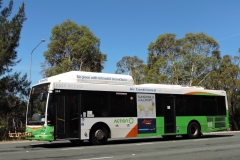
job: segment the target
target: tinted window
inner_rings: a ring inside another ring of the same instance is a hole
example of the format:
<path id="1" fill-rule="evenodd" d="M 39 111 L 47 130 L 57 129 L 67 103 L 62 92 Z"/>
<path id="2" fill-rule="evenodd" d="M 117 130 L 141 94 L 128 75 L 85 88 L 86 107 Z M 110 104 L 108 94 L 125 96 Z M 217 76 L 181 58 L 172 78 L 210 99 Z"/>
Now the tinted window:
<path id="1" fill-rule="evenodd" d="M 163 109 L 164 105 L 163 96 L 165 95 L 160 94 L 156 94 L 155 98 L 156 96 L 156 116 L 164 116 L 164 110 Z"/>
<path id="2" fill-rule="evenodd" d="M 217 97 L 218 111 L 218 115 L 226 115 L 226 106 L 225 97 L 224 96 L 221 96 Z"/>
<path id="3" fill-rule="evenodd" d="M 217 105 L 216 97 L 214 96 L 202 96 L 202 114 L 205 115 L 216 115 L 218 114 Z"/>
<path id="4" fill-rule="evenodd" d="M 190 116 L 192 116 L 201 115 L 201 105 L 200 96 L 196 96 L 186 95 L 185 94 L 184 99 L 185 115 Z"/>
<path id="5" fill-rule="evenodd" d="M 136 101 L 136 94 L 134 93 L 125 93 L 115 92 L 111 92 L 110 95 L 110 113 L 112 117 L 135 117 L 137 116 Z"/>
<path id="6" fill-rule="evenodd" d="M 110 113 L 109 112 L 108 104 L 109 100 L 109 94 L 108 92 L 96 91 L 86 91 L 82 92 L 81 100 L 82 102 L 82 109 L 81 113 L 86 112 L 87 115 L 87 111 L 92 111 L 92 114 L 94 114 L 94 117 L 108 117 Z"/>
<path id="7" fill-rule="evenodd" d="M 185 111 L 183 97 L 182 95 L 176 95 L 175 100 L 175 105 L 176 115 L 179 116 L 184 116 L 185 115 Z"/>
<path id="8" fill-rule="evenodd" d="M 170 105 L 175 113 L 176 103 L 175 105 L 176 101 L 176 97 L 175 95 L 167 94 L 156 94 L 156 116 L 163 116 L 169 114 L 167 113 L 166 112 L 166 108 L 169 104 L 168 101 L 169 103 L 169 98 L 171 98 L 171 97 L 175 99 L 175 103 L 174 103 Z"/>
<path id="9" fill-rule="evenodd" d="M 82 94 L 82 99 L 81 97 L 82 103 L 82 113 L 84 112 L 91 111 L 94 115 L 94 117 L 136 117 L 137 115 L 136 102 L 136 94 L 134 93 L 130 93 L 112 92 L 92 91 L 84 91 Z"/>

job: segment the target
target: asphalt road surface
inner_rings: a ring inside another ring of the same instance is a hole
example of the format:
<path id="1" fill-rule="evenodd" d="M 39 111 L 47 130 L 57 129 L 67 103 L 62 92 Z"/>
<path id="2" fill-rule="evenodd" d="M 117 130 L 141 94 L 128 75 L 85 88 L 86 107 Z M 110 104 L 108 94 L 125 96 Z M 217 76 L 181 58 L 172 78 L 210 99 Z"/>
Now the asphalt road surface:
<path id="1" fill-rule="evenodd" d="M 56 160 L 97 160 L 126 159 L 149 160 L 240 160 L 240 132 L 225 131 L 227 132 L 221 132 L 205 134 L 200 139 L 185 139 L 178 137 L 174 140 L 165 140 L 161 138 L 127 139 L 119 140 L 120 139 L 111 140 L 110 139 L 106 145 L 97 146 L 93 146 L 86 142 L 77 146 L 72 144 L 68 141 L 47 142 L 33 141 L 0 142 L 0 160 Z"/>

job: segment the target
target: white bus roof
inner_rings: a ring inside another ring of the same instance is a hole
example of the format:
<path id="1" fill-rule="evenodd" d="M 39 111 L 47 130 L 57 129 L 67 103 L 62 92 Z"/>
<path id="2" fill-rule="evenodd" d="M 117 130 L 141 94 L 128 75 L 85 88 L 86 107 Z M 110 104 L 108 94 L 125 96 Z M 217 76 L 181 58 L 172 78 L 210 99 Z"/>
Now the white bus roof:
<path id="1" fill-rule="evenodd" d="M 128 91 L 133 92 L 158 93 L 177 94 L 187 94 L 185 93 L 192 94 L 211 94 L 226 95 L 225 91 L 221 90 L 212 90 L 204 89 L 203 87 L 195 86 L 172 85 L 170 84 L 150 84 L 152 83 L 145 84 L 135 85 L 133 79 L 130 75 L 115 74 L 103 73 L 90 72 L 76 71 L 71 71 L 65 73 L 50 77 L 39 80 L 39 84 L 50 82 L 53 82 L 52 88 L 61 89 L 67 89 L 82 90 L 83 88 L 86 90 L 94 90 L 126 92 Z M 91 85 L 95 83 L 97 85 Z"/>
<path id="2" fill-rule="evenodd" d="M 150 83 L 146 84 L 140 84 L 140 86 L 144 87 L 148 87 L 163 88 L 170 88 L 175 89 L 173 88 L 178 89 L 182 89 L 180 88 L 189 89 L 205 89 L 203 87 L 199 86 L 193 86 L 179 85 L 164 84 L 155 84 Z"/>
<path id="3" fill-rule="evenodd" d="M 72 71 L 68 72 L 57 75 L 39 80 L 39 83 L 52 82 L 58 82 L 77 83 L 85 83 L 102 84 L 106 84 L 125 85 L 134 85 L 134 83 L 133 78 L 129 75 L 116 74 L 104 73 L 91 72 L 77 71 Z"/>

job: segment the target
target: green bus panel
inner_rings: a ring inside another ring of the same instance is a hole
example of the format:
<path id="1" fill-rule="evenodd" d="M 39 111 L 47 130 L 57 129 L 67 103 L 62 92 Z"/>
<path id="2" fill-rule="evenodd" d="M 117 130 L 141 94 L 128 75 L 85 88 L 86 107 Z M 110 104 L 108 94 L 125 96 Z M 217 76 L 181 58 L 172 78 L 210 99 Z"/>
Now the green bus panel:
<path id="1" fill-rule="evenodd" d="M 180 135 L 187 134 L 187 129 L 188 125 L 191 121 L 195 121 L 198 122 L 201 128 L 201 132 L 204 133 L 212 132 L 217 131 L 224 130 L 229 128 L 228 117 L 229 116 L 177 116 L 176 119 L 176 135 Z M 165 135 L 165 134 L 164 127 L 164 117 L 157 117 L 156 120 L 156 133 L 150 133 L 142 134 L 138 134 L 137 137 L 145 137 L 158 136 Z M 171 134 L 166 134 L 166 135 L 170 135 Z"/>
<path id="2" fill-rule="evenodd" d="M 38 128 L 35 128 L 31 127 L 33 128 L 27 127 L 26 129 L 27 133 L 29 133 L 32 135 L 27 135 L 25 138 L 25 139 L 30 140 L 38 140 L 49 141 L 53 141 L 54 139 L 54 135 L 53 137 L 54 131 L 54 127 L 52 126 L 42 126 Z"/>

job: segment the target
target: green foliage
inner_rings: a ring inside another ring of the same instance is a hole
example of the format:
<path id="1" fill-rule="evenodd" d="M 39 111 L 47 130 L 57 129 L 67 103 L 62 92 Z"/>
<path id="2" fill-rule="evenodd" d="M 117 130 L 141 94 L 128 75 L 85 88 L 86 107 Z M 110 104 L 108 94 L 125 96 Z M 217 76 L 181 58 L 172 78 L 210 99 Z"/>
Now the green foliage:
<path id="1" fill-rule="evenodd" d="M 179 84 L 179 77 L 181 73 L 182 68 L 181 63 L 182 57 L 180 52 L 181 48 L 181 45 L 182 41 L 176 39 L 176 35 L 174 34 L 163 34 L 165 35 L 161 35 L 157 38 L 156 42 L 151 42 L 148 48 L 149 51 L 148 56 L 147 67 L 145 68 L 146 82 L 151 83 L 162 83 L 175 84 Z"/>
<path id="2" fill-rule="evenodd" d="M 42 69 L 43 67 L 42 73 L 44 77 L 48 77 L 65 72 L 75 70 L 86 71 L 101 72 L 104 67 L 104 64 L 106 60 L 107 56 L 100 52 L 100 41 L 85 25 L 79 26 L 76 23 L 69 20 L 66 21 L 59 25 L 54 26 L 52 30 L 52 34 L 50 38 L 51 42 L 48 45 L 48 50 L 44 53 L 45 59 L 45 63 L 42 64 Z"/>
<path id="3" fill-rule="evenodd" d="M 17 56 L 16 48 L 19 46 L 19 40 L 23 22 L 26 20 L 24 9 L 24 2 L 20 7 L 17 14 L 9 18 L 11 14 L 13 5 L 13 0 L 10 0 L 9 5 L 3 9 L 0 13 L 0 72 L 0 118 L 1 116 L 0 122 L 1 138 L 6 135 L 7 125 L 6 127 L 7 115 L 19 115 L 24 116 L 26 109 L 26 96 L 27 96 L 30 83 L 26 80 L 27 76 L 26 74 L 21 77 L 21 73 L 11 73 L 12 67 L 16 65 L 21 60 L 16 60 Z M 0 0 L 1 5 L 3 0 Z"/>
<path id="4" fill-rule="evenodd" d="M 148 57 L 147 66 L 145 69 L 145 76 L 146 82 L 151 83 L 160 83 L 175 84 L 194 85 L 198 84 L 201 80 L 200 78 L 205 76 L 217 63 L 217 50 L 219 46 L 213 38 L 208 36 L 203 33 L 194 34 L 190 33 L 185 35 L 185 37 L 181 39 L 176 39 L 176 34 L 168 34 L 160 35 L 155 42 L 150 42 L 148 50 L 149 50 Z M 210 55 L 214 51 L 215 56 Z"/>
<path id="5" fill-rule="evenodd" d="M 143 75 L 144 77 L 144 70 L 145 64 L 144 66 L 143 60 L 140 59 L 136 56 L 132 57 L 128 56 L 124 56 L 118 63 L 117 61 L 117 69 L 115 73 L 119 74 L 128 73 L 132 76 L 135 83 L 136 84 L 140 84 L 144 82 Z"/>
<path id="6" fill-rule="evenodd" d="M 13 5 L 13 1 L 11 0 L 8 7 L 4 8 L 0 13 L 0 45 L 1 43 L 0 52 L 0 75 L 5 74 L 3 73 L 11 71 L 11 67 L 16 65 L 19 61 L 15 61 L 17 57 L 17 52 L 14 50 L 18 47 L 19 43 L 18 42 L 20 38 L 20 30 L 21 32 L 23 22 L 26 20 L 24 10 L 24 2 L 22 5 L 19 9 L 18 13 L 10 20 L 8 20 L 8 18 L 11 14 L 12 9 Z M 2 3 L 1 0 L 0 3 Z"/>
<path id="7" fill-rule="evenodd" d="M 17 113 L 22 110 L 18 107 L 22 107 L 23 102 L 25 106 L 25 102 L 28 90 L 29 84 L 30 83 L 26 81 L 27 75 L 25 74 L 22 78 L 20 74 L 21 73 L 15 73 L 12 75 L 3 76 L 0 80 L 0 89 L 1 87 L 0 96 L 0 101 L 1 107 L 0 114 L 5 115 L 12 112 Z"/>
<path id="8" fill-rule="evenodd" d="M 185 72 L 184 75 L 185 79 L 184 80 L 184 84 L 192 85 L 196 85 L 200 82 L 198 78 L 205 75 L 210 71 L 211 71 L 214 65 L 213 63 L 215 62 L 215 57 L 210 55 L 212 52 L 218 50 L 219 46 L 217 42 L 213 38 L 208 36 L 203 33 L 193 34 L 194 33 L 189 33 L 182 39 L 183 43 L 181 52 L 183 56 L 183 63 L 184 63 L 183 67 Z"/>
<path id="9" fill-rule="evenodd" d="M 230 121 L 233 127 L 238 130 L 240 129 L 239 119 L 240 113 L 239 107 L 240 105 L 240 65 L 239 67 L 240 57 L 238 56 L 232 57 L 228 55 L 224 56 L 220 64 L 218 69 L 216 69 L 215 73 L 216 77 L 215 75 L 216 80 L 211 77 L 208 78 L 212 80 L 211 82 L 220 89 L 226 90 L 228 98 L 229 115 Z"/>

